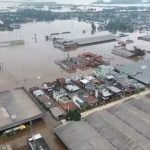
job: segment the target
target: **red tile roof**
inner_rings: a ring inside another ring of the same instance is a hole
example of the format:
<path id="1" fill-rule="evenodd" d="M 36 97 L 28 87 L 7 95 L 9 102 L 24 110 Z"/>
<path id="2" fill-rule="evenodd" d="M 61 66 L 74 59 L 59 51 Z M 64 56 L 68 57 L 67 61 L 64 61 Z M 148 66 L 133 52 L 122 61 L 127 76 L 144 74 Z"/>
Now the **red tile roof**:
<path id="1" fill-rule="evenodd" d="M 77 109 L 77 106 L 72 102 L 67 102 L 69 103 L 62 104 L 63 108 L 66 110 L 73 110 Z"/>

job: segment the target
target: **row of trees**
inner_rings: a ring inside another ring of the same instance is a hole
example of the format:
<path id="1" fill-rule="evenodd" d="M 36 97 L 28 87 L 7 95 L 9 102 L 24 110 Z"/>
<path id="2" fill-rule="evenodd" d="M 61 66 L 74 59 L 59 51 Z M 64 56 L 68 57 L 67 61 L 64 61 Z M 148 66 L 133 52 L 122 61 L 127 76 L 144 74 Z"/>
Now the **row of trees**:
<path id="1" fill-rule="evenodd" d="M 69 110 L 66 116 L 66 120 L 69 121 L 77 121 L 81 120 L 81 117 L 80 110 Z"/>
<path id="2" fill-rule="evenodd" d="M 129 23 L 132 19 L 133 18 L 135 19 L 139 15 L 133 16 L 133 13 L 126 15 L 126 20 L 128 21 L 123 21 L 122 16 L 120 13 L 117 21 L 116 16 L 119 14 L 115 11 L 117 10 L 105 10 L 101 12 L 54 12 L 41 10 L 31 9 L 22 9 L 24 10 L 19 10 L 16 12 L 1 12 L 0 15 L 0 21 L 1 19 L 4 23 L 4 27 L 6 28 L 10 27 L 10 24 L 15 23 L 25 23 L 30 22 L 34 20 L 39 21 L 53 21 L 57 19 L 58 20 L 67 20 L 71 19 L 78 18 L 79 21 L 89 21 L 90 23 L 93 22 L 98 22 L 105 27 L 105 30 L 114 31 L 123 31 L 132 32 L 134 27 L 133 27 L 132 23 L 133 22 Z M 94 28 L 96 28 L 94 24 L 91 24 L 91 26 L 94 32 L 96 29 Z"/>
<path id="3" fill-rule="evenodd" d="M 120 31 L 127 32 L 134 32 L 134 28 L 132 24 L 125 22 L 121 22 L 118 20 L 119 21 L 115 20 L 117 21 L 110 21 L 106 26 L 106 30 L 108 30 L 112 32 Z"/>

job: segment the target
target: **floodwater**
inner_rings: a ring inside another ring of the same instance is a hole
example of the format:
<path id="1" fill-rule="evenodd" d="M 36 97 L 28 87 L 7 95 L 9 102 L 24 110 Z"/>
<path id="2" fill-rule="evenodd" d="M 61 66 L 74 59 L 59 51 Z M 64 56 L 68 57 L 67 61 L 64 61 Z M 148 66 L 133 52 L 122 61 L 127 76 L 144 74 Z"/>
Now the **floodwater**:
<path id="1" fill-rule="evenodd" d="M 52 150 L 67 150 L 67 149 L 63 143 L 59 140 L 53 132 L 55 127 L 60 125 L 61 124 L 54 119 L 53 119 L 49 112 L 48 112 L 45 114 L 44 121 L 40 120 L 38 122 L 34 123 L 33 122 L 32 131 L 30 130 L 32 129 L 26 129 L 16 133 L 15 134 L 11 136 L 7 136 L 2 138 L 0 138 L 0 144 L 4 145 L 4 144 L 8 145 L 7 144 L 11 145 L 12 149 L 15 150 L 17 149 L 22 150 L 28 150 L 28 148 L 24 149 L 25 145 L 27 145 L 27 140 L 33 135 L 39 134 L 39 132 L 42 136 L 46 141 L 46 142 Z"/>
<path id="2" fill-rule="evenodd" d="M 50 40 L 49 42 L 45 41 L 45 35 L 48 35 L 52 33 L 59 32 L 70 31 L 70 34 L 56 36 L 59 37 L 63 37 L 69 39 L 74 39 L 84 37 L 95 36 L 91 34 L 91 24 L 84 22 L 79 22 L 76 20 L 67 20 L 65 21 L 43 22 L 23 24 L 21 28 L 17 30 L 6 32 L 0 32 L 0 41 L 5 41 L 21 39 L 25 39 L 25 45 L 18 46 L 4 47 L 0 47 L 0 61 L 3 65 L 3 72 L 8 75 L 9 79 L 17 82 L 18 86 L 23 86 L 23 80 L 26 80 L 26 85 L 30 87 L 36 84 L 40 84 L 44 81 L 50 81 L 55 79 L 59 77 L 65 76 L 65 77 L 73 75 L 65 72 L 60 69 L 60 67 L 55 64 L 55 59 L 65 59 L 68 55 L 72 56 L 76 56 L 84 52 L 92 52 L 101 55 L 106 59 L 110 61 L 113 66 L 120 63 L 126 63 L 132 61 L 127 59 L 113 55 L 111 52 L 113 46 L 116 42 L 107 43 L 78 48 L 77 50 L 66 52 L 56 48 L 54 48 L 52 43 Z M 149 42 L 141 41 L 137 41 L 137 37 L 141 34 L 137 32 L 132 34 L 128 37 L 120 39 L 122 40 L 129 39 L 135 40 L 135 42 L 127 47 L 132 48 L 134 45 L 141 48 L 150 50 L 150 46 Z M 85 71 L 78 70 L 75 74 L 84 73 L 91 73 L 92 69 Z M 95 35 L 107 34 L 109 32 L 96 32 Z M 34 35 L 37 34 L 37 44 L 35 41 Z M 81 31 L 85 30 L 86 32 L 85 34 Z M 149 58 L 149 55 L 145 56 Z"/>
<path id="3" fill-rule="evenodd" d="M 39 85 L 46 81 L 51 81 L 59 77 L 66 77 L 73 76 L 80 73 L 85 74 L 92 73 L 93 69 L 90 69 L 85 71 L 77 70 L 77 72 L 72 74 L 67 73 L 61 70 L 60 67 L 55 64 L 55 59 L 65 59 L 68 55 L 72 56 L 76 56 L 84 52 L 92 52 L 101 55 L 106 59 L 113 65 L 119 64 L 128 63 L 136 60 L 130 60 L 111 54 L 112 46 L 118 42 L 113 42 L 109 43 L 94 45 L 79 48 L 73 51 L 65 52 L 59 49 L 53 47 L 52 41 L 45 41 L 45 36 L 55 32 L 59 32 L 70 31 L 70 34 L 62 35 L 57 36 L 62 37 L 69 39 L 73 39 L 92 36 L 91 33 L 91 24 L 84 22 L 79 22 L 76 20 L 67 20 L 65 21 L 43 22 L 34 23 L 36 22 L 31 23 L 23 24 L 21 29 L 8 32 L 0 32 L 0 41 L 5 41 L 21 39 L 25 39 L 25 45 L 8 47 L 0 47 L 0 64 L 3 64 L 3 71 L 0 72 L 0 91 L 5 90 L 13 88 L 17 86 L 25 86 L 29 87 Z M 41 133 L 47 141 L 53 150 L 64 150 L 66 149 L 58 139 L 51 133 L 56 124 L 49 114 L 44 121 L 47 123 L 42 123 L 35 126 L 35 133 Z M 139 31 L 131 34 L 127 37 L 120 39 L 122 40 L 130 39 L 136 41 L 132 44 L 128 45 L 128 48 L 132 48 L 134 45 L 143 49 L 150 50 L 150 46 L 149 42 L 139 41 L 136 38 L 140 35 Z M 12 145 L 17 147 L 21 146 L 26 143 L 28 137 L 28 133 L 22 133 L 22 135 L 14 138 L 14 140 L 10 140 Z M 96 32 L 95 35 L 107 34 L 109 32 Z M 34 37 L 35 33 L 37 36 L 37 43 Z M 148 53 L 143 59 L 150 57 Z M 81 31 L 85 30 L 86 32 L 85 34 Z M 147 32 L 143 34 L 148 34 Z"/>

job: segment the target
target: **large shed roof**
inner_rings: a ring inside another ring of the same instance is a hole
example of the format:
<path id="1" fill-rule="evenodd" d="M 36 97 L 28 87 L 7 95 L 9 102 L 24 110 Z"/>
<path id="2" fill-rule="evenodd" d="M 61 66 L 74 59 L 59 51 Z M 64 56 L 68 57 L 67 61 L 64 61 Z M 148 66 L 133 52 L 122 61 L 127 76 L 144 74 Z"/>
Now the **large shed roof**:
<path id="1" fill-rule="evenodd" d="M 116 37 L 112 34 L 108 34 L 104 35 L 94 36 L 78 39 L 74 40 L 75 42 L 82 46 L 82 45 L 91 44 L 104 42 L 111 41 L 115 41 L 116 39 Z"/>
<path id="2" fill-rule="evenodd" d="M 70 122 L 55 129 L 55 132 L 66 145 L 67 146 L 69 150 L 98 150 L 100 147 L 103 150 L 117 150 L 109 143 L 108 143 L 106 139 L 97 133 L 98 132 L 87 123 L 83 121 L 78 121 L 80 122 Z"/>
<path id="3" fill-rule="evenodd" d="M 112 50 L 112 54 L 113 53 L 120 56 L 127 58 L 132 57 L 135 55 L 132 51 L 125 48 L 121 48 L 123 47 L 119 48 L 115 48 Z"/>
<path id="4" fill-rule="evenodd" d="M 99 149 L 106 150 L 104 149 L 111 150 L 149 150 L 150 148 L 150 98 L 145 96 L 146 97 L 141 97 L 134 99 L 128 101 L 114 106 L 106 110 L 102 111 L 96 112 L 86 117 L 84 121 L 74 122 L 70 122 L 55 129 L 55 132 L 68 148 L 70 150 L 101 150 Z"/>
<path id="5" fill-rule="evenodd" d="M 139 62 L 134 62 L 127 64 L 121 65 L 117 65 L 116 68 L 117 70 L 128 75 L 141 82 L 148 85 L 150 84 L 150 59 L 146 59 L 148 60 L 137 61 Z"/>
<path id="6" fill-rule="evenodd" d="M 43 117 L 43 113 L 40 109 L 33 101 L 25 91 L 21 88 L 22 89 L 17 89 L 9 91 L 0 92 L 0 131 L 8 129 L 13 127 L 30 121 L 33 120 Z"/>

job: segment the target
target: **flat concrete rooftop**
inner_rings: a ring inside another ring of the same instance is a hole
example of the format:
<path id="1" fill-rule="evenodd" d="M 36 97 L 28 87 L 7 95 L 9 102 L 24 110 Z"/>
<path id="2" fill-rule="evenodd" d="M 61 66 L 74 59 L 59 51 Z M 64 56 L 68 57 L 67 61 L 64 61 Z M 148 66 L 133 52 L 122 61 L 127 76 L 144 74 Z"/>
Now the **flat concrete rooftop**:
<path id="1" fill-rule="evenodd" d="M 114 106 L 109 108 L 105 110 L 96 112 L 88 116 L 84 120 L 77 122 L 69 122 L 56 128 L 55 132 L 68 148 L 70 150 L 150 150 L 150 97 L 144 96 L 146 97 L 139 97 Z"/>
<path id="2" fill-rule="evenodd" d="M 111 41 L 115 41 L 116 39 L 116 37 L 112 34 L 108 34 L 106 35 L 94 36 L 78 39 L 74 40 L 74 42 L 79 43 L 77 44 L 81 46 L 84 45 L 91 44 L 104 42 Z"/>
<path id="3" fill-rule="evenodd" d="M 113 53 L 120 56 L 127 58 L 135 56 L 135 55 L 132 51 L 125 48 L 115 48 L 112 50 L 112 54 Z"/>
<path id="4" fill-rule="evenodd" d="M 40 109 L 33 101 L 30 97 L 25 91 L 23 88 L 19 88 L 21 89 L 16 89 L 8 91 L 0 92 L 0 131 L 7 130 L 5 129 L 11 128 L 15 126 L 20 125 L 27 122 L 43 117 L 43 113 Z"/>

